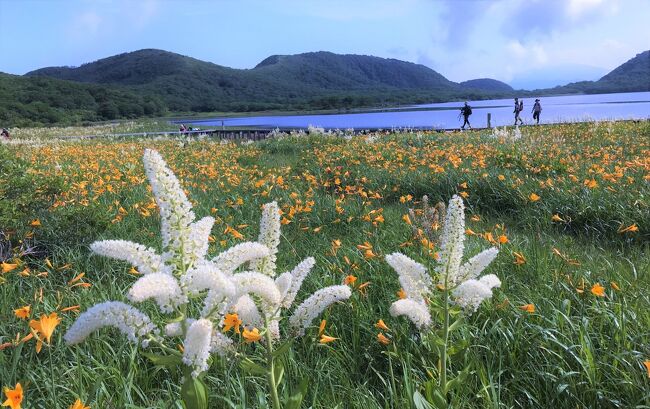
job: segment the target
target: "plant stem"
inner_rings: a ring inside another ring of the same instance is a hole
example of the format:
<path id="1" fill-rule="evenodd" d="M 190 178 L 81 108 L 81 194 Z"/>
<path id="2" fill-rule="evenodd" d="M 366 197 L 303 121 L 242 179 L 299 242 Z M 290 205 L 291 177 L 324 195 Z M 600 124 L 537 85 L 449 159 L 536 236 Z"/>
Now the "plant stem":
<path id="1" fill-rule="evenodd" d="M 443 335 L 444 343 L 443 348 L 441 354 L 441 362 L 440 387 L 445 397 L 447 393 L 446 389 L 447 377 L 447 368 L 446 364 L 447 360 L 448 335 L 449 321 L 449 309 L 447 283 L 445 279 L 444 300 L 444 318 Z"/>
<path id="2" fill-rule="evenodd" d="M 272 337 L 271 336 L 268 316 L 265 313 L 265 335 L 267 354 L 267 365 L 268 369 L 267 374 L 267 378 L 270 392 L 274 409 L 281 409 L 280 399 L 279 398 L 275 376 L 275 369 L 273 353 Z"/>

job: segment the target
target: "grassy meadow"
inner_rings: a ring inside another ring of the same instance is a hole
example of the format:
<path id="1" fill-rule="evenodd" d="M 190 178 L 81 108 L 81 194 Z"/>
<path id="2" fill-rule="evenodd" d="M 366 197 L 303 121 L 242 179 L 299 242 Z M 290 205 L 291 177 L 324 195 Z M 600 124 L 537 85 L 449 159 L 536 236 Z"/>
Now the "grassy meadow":
<path id="1" fill-rule="evenodd" d="M 325 311 L 325 333 L 337 340 L 320 343 L 319 318 L 284 358 L 285 379 L 293 385 L 309 380 L 303 408 L 422 408 L 411 399 L 427 380 L 439 377 L 438 357 L 406 318 L 392 318 L 388 311 L 400 288 L 397 275 L 383 258 L 397 250 L 431 267 L 438 246 L 414 235 L 407 209 L 419 209 L 423 194 L 433 203 L 448 201 L 456 193 L 464 198 L 467 217 L 466 244 L 469 256 L 495 245 L 500 253 L 485 272 L 497 275 L 503 283 L 452 338 L 451 372 L 470 367 L 466 380 L 450 394 L 450 408 L 650 408 L 650 121 L 567 124 L 522 128 L 520 140 L 482 130 L 459 133 L 385 133 L 347 138 L 322 135 L 288 136 L 252 143 L 137 139 L 62 141 L 53 136 L 95 134 L 95 129 L 22 130 L 10 144 L 0 145 L 0 358 L 0 386 L 12 388 L 19 381 L 24 389 L 23 408 L 68 408 L 78 398 L 91 408 L 182 408 L 176 370 L 154 366 L 119 332 L 105 328 L 78 346 L 67 347 L 62 337 L 77 315 L 100 301 L 125 301 L 126 289 L 139 277 L 128 264 L 91 254 L 88 245 L 99 239 L 124 239 L 160 248 L 159 215 L 141 162 L 144 148 L 156 148 L 178 177 L 199 217 L 214 216 L 209 254 L 216 254 L 244 240 L 257 240 L 261 205 L 276 200 L 282 212 L 282 236 L 277 263 L 280 272 L 290 269 L 306 257 L 315 256 L 316 264 L 298 297 L 354 275 L 352 298 Z M 270 408 L 263 377 L 249 374 L 234 360 L 215 360 L 204 379 L 210 390 L 210 408 Z M 55 311 L 62 320 L 39 352 L 27 322 Z M 250 357 L 265 354 L 259 342 L 240 346 Z M 151 301 L 139 306 L 153 318 L 159 314 Z M 133 124 L 129 130 L 152 129 L 155 124 Z M 13 310 L 30 306 L 23 319 Z M 375 327 L 381 318 L 390 330 Z"/>

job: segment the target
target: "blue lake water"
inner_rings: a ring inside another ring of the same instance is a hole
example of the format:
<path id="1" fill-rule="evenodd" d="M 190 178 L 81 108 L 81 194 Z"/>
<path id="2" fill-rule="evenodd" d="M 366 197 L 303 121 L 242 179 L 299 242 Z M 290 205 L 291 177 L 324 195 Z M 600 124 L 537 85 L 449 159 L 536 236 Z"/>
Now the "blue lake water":
<path id="1" fill-rule="evenodd" d="M 306 128 L 310 125 L 327 129 L 420 128 L 433 128 L 437 129 L 458 128 L 462 123 L 462 118 L 458 116 L 462 102 L 449 102 L 418 105 L 361 113 L 272 116 L 260 116 L 217 118 L 202 120 L 191 119 L 175 121 L 191 123 L 204 128 L 226 126 L 276 128 Z M 548 123 L 629 119 L 650 119 L 650 92 L 540 97 L 543 110 L 540 123 Z M 468 101 L 473 111 L 470 120 L 472 127 L 487 127 L 487 114 L 491 113 L 491 126 L 513 125 L 514 119 L 512 98 L 494 100 Z M 524 110 L 521 116 L 526 124 L 533 124 L 531 112 L 535 98 L 524 98 Z"/>

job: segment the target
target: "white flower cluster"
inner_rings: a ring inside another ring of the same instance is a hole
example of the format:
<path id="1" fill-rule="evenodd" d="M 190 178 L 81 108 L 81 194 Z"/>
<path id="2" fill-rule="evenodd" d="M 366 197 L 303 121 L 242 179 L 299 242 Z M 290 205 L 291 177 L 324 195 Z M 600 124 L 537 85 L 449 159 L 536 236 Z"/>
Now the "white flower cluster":
<path id="1" fill-rule="evenodd" d="M 192 376 L 196 377 L 202 372 L 208 370 L 208 360 L 210 355 L 213 329 L 212 322 L 206 319 L 199 319 L 192 323 L 187 331 L 183 345 L 184 349 L 183 354 L 183 362 L 187 365 L 193 368 Z"/>
<path id="2" fill-rule="evenodd" d="M 265 246 L 269 249 L 269 255 L 251 263 L 251 269 L 260 272 L 269 276 L 274 277 L 276 273 L 276 256 L 280 240 L 280 211 L 276 201 L 263 205 L 263 211 L 260 223 L 260 230 L 258 242 Z"/>
<path id="3" fill-rule="evenodd" d="M 278 251 L 280 235 L 280 214 L 277 203 L 273 202 L 264 206 L 260 227 L 259 241 L 268 248 L 269 254 L 250 263 L 253 271 L 249 271 L 233 274 L 232 279 L 240 295 L 231 309 L 238 314 L 244 326 L 251 327 L 259 326 L 268 322 L 272 338 L 277 340 L 280 336 L 279 325 L 282 309 L 288 309 L 292 306 L 305 278 L 315 265 L 315 259 L 311 257 L 307 258 L 297 265 L 292 271 L 283 273 L 273 280 L 276 275 L 276 255 Z M 350 297 L 351 292 L 347 286 L 331 286 L 318 291 L 297 307 L 290 319 L 290 324 L 295 334 L 303 335 L 305 329 L 317 315 L 330 305 L 337 301 L 344 300 Z M 239 256 L 231 258 L 243 261 Z M 261 301 L 256 304 L 256 298 Z"/>
<path id="4" fill-rule="evenodd" d="M 450 200 L 441 239 L 441 248 L 439 260 L 439 264 L 436 269 L 439 276 L 439 286 L 450 291 L 456 303 L 470 313 L 475 311 L 483 300 L 491 297 L 493 288 L 499 287 L 501 283 L 497 276 L 491 274 L 477 279 L 480 274 L 496 257 L 499 249 L 491 248 L 484 251 L 462 264 L 464 250 L 465 230 L 465 218 L 463 201 L 460 197 L 455 196 Z M 428 294 L 433 291 L 433 283 L 424 266 L 404 255 L 399 253 L 394 253 L 385 257 L 386 261 L 398 274 L 400 283 L 406 295 L 405 299 L 398 300 L 391 305 L 390 312 L 392 316 L 406 316 L 422 331 L 431 326 L 431 316 L 425 300 Z"/>
<path id="5" fill-rule="evenodd" d="M 507 142 L 514 142 L 519 140 L 522 138 L 522 134 L 520 130 L 518 124 L 512 132 L 510 132 L 505 125 L 501 130 L 497 127 L 494 128 L 492 133 L 490 136 L 493 138 L 503 140 Z"/>
<path id="6" fill-rule="evenodd" d="M 468 311 L 473 312 L 477 310 L 479 306 L 484 300 L 492 297 L 492 288 L 498 288 L 502 284 L 496 275 L 491 274 L 481 277 L 479 280 L 473 279 L 466 280 L 453 290 L 453 294 L 455 298 L 456 303 Z"/>
<path id="7" fill-rule="evenodd" d="M 306 327 L 329 306 L 336 302 L 348 299 L 351 295 L 351 290 L 349 286 L 345 285 L 337 285 L 323 288 L 315 292 L 297 307 L 289 319 L 289 325 L 298 335 L 303 335 Z"/>
<path id="8" fill-rule="evenodd" d="M 276 202 L 264 205 L 258 242 L 243 243 L 233 247 L 210 260 L 206 259 L 209 243 L 209 236 L 215 220 L 211 216 L 196 221 L 191 205 L 177 179 L 157 152 L 146 150 L 144 154 L 145 169 L 161 214 L 161 232 L 164 252 L 161 256 L 153 249 L 124 240 L 106 240 L 93 243 L 90 248 L 97 254 L 129 262 L 143 274 L 130 288 L 127 295 L 130 302 L 139 303 L 153 299 L 163 313 L 178 313 L 182 319 L 169 322 L 163 327 L 165 337 L 184 337 L 183 363 L 192 367 L 192 376 L 196 376 L 207 369 L 210 353 L 225 355 L 233 351 L 233 341 L 219 331 L 226 313 L 235 312 L 249 329 L 255 327 L 262 328 L 266 325 L 273 338 L 280 338 L 281 309 L 291 307 L 304 280 L 315 264 L 314 258 L 310 257 L 304 260 L 291 271 L 276 278 L 276 257 L 280 240 L 280 212 Z M 80 343 L 91 332 L 105 326 L 117 327 L 133 341 L 151 334 L 155 334 L 142 341 L 143 345 L 152 340 L 163 342 L 158 329 L 145 314 L 133 307 L 120 302 L 109 302 L 95 305 L 81 315 L 65 335 L 68 344 Z M 330 304 L 350 297 L 351 292 L 348 286 L 333 286 L 317 291 L 297 308 L 290 320 L 295 333 L 303 333 L 306 326 Z M 203 307 L 199 319 L 186 318 L 183 307 L 189 300 L 203 296 Z M 251 271 L 237 272 L 244 264 L 249 264 Z"/>
<path id="9" fill-rule="evenodd" d="M 66 343 L 72 345 L 82 342 L 88 335 L 97 330 L 104 327 L 114 327 L 121 331 L 131 342 L 137 342 L 139 338 L 145 337 L 149 334 L 157 332 L 156 328 L 152 323 L 148 316 L 130 305 L 120 302 L 112 301 L 98 304 L 92 307 L 80 315 L 64 336 Z"/>
<path id="10" fill-rule="evenodd" d="M 140 244 L 122 240 L 105 240 L 92 243 L 90 247 L 93 252 L 103 256 L 129 262 L 132 265 L 141 273 L 146 275 L 151 273 L 158 272 L 171 273 L 171 267 L 164 264 L 160 255 L 156 254 L 155 250 Z"/>
<path id="11" fill-rule="evenodd" d="M 174 173 L 169 169 L 161 156 L 155 151 L 146 148 L 143 158 L 144 167 L 160 212 L 161 220 L 161 233 L 163 245 L 165 252 L 163 258 L 166 262 L 170 259 L 186 264 L 195 255 L 191 254 L 194 249 L 189 243 L 189 238 L 193 230 L 198 228 L 191 229 L 191 225 L 195 218 L 191 205 Z"/>

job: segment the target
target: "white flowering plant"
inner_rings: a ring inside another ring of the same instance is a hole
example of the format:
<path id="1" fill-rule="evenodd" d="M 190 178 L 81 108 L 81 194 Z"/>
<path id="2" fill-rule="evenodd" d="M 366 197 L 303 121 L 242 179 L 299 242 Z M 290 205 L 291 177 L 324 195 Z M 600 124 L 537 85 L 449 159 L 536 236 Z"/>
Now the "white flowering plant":
<path id="1" fill-rule="evenodd" d="M 280 214 L 276 202 L 264 205 L 258 241 L 238 244 L 208 260 L 209 235 L 215 221 L 211 216 L 197 220 L 190 203 L 176 177 L 159 154 L 152 150 L 145 150 L 143 162 L 161 217 L 162 252 L 126 240 L 104 240 L 93 243 L 90 248 L 94 253 L 130 263 L 142 275 L 128 290 L 127 297 L 133 304 L 153 300 L 161 312 L 155 320 L 131 305 L 118 301 L 101 302 L 81 314 L 63 337 L 69 345 L 78 344 L 96 330 L 107 326 L 116 328 L 141 347 L 156 350 L 143 355 L 157 365 L 183 368 L 181 397 L 187 409 L 208 409 L 208 390 L 203 378 L 215 355 L 239 359 L 243 368 L 254 374 L 266 376 L 273 408 L 299 408 L 305 392 L 304 387 L 281 403 L 277 388 L 284 375 L 280 359 L 289 349 L 294 338 L 303 335 L 314 319 L 329 306 L 352 296 L 350 288 L 342 285 L 326 287 L 317 291 L 296 307 L 287 319 L 286 338 L 280 346 L 282 313 L 291 309 L 304 279 L 315 265 L 314 257 L 307 258 L 292 270 L 276 277 L 276 260 L 280 238 Z M 264 366 L 239 351 L 237 342 L 226 334 L 231 329 L 242 335 L 247 343 L 258 342 L 265 344 Z M 189 317 L 190 306 L 197 302 L 202 306 L 199 317 Z M 183 340 L 181 352 L 173 347 L 179 338 Z"/>
<path id="2" fill-rule="evenodd" d="M 448 206 L 440 240 L 440 251 L 436 265 L 428 269 L 422 264 L 400 253 L 394 253 L 386 256 L 387 263 L 397 272 L 402 289 L 403 297 L 391 305 L 390 313 L 393 317 L 406 316 L 418 329 L 424 342 L 438 352 L 439 366 L 439 377 L 426 382 L 424 386 L 425 395 L 415 392 L 414 401 L 419 402 L 425 401 L 437 408 L 448 408 L 448 393 L 462 383 L 469 373 L 470 368 L 466 367 L 452 379 L 448 379 L 448 364 L 450 352 L 459 353 L 469 344 L 464 340 L 459 340 L 452 350 L 450 346 L 450 334 L 462 327 L 464 316 L 474 313 L 483 301 L 492 297 L 494 288 L 500 287 L 501 283 L 496 275 L 490 274 L 479 277 L 482 272 L 497 257 L 498 249 L 493 247 L 483 251 L 463 263 L 465 232 L 465 217 L 463 200 L 458 196 L 453 196 Z"/>

